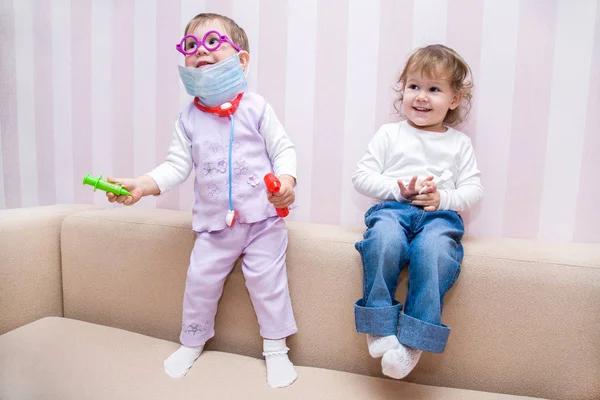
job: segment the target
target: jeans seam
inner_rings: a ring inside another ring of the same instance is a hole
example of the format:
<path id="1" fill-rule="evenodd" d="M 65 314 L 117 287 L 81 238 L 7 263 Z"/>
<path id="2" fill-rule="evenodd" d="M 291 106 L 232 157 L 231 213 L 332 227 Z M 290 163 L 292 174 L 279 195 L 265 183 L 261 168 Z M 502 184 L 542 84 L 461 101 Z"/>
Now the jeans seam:
<path id="1" fill-rule="evenodd" d="M 449 291 L 455 283 L 457 280 L 460 274 L 461 269 L 459 264 L 454 276 L 447 286 L 444 291 L 445 293 Z"/>
<path id="2" fill-rule="evenodd" d="M 412 228 L 413 235 L 414 237 L 414 232 L 418 231 L 417 230 L 416 228 L 420 225 L 425 216 L 425 211 L 419 208 L 418 207 L 417 211 L 419 214 L 419 218 L 418 220 Z"/>
<path id="3" fill-rule="evenodd" d="M 457 263 L 457 270 L 454 277 L 451 282 L 447 290 L 448 290 L 453 286 L 457 279 L 460 273 L 461 269 L 460 261 L 458 259 L 458 255 L 457 257 L 459 244 L 457 241 L 454 241 L 455 246 L 454 247 L 454 258 Z"/>
<path id="4" fill-rule="evenodd" d="M 361 261 L 363 266 L 363 298 L 366 303 L 367 295 L 366 291 L 368 279 L 368 268 L 364 268 L 365 262 L 365 258 L 362 249 L 362 241 L 357 243 L 358 251 L 361 257 Z"/>
<path id="5" fill-rule="evenodd" d="M 450 290 L 458 278 L 459 275 L 461 270 L 460 262 L 458 260 L 457 253 L 458 245 L 459 245 L 455 240 L 454 243 L 454 251 L 453 258 L 456 263 L 457 261 L 457 269 L 455 273 L 453 278 L 450 281 L 448 285 L 444 288 L 443 292 L 445 293 Z"/>

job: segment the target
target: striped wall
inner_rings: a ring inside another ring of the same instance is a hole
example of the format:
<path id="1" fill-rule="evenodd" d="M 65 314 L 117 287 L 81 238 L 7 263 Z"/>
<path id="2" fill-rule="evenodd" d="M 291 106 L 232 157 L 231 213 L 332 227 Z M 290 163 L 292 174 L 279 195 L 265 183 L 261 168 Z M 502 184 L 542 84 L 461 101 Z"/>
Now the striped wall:
<path id="1" fill-rule="evenodd" d="M 298 147 L 299 163 L 298 207 L 291 218 L 297 220 L 360 226 L 369 202 L 354 191 L 350 177 L 378 125 L 398 119 L 392 112 L 393 84 L 407 54 L 416 47 L 436 42 L 450 45 L 466 58 L 473 69 L 476 87 L 472 113 L 462 129 L 473 139 L 487 194 L 483 203 L 466 215 L 470 234 L 600 243 L 600 178 L 600 0 L 125 0 L 0 0 L 0 209 L 62 203 L 106 203 L 102 194 L 80 184 L 85 173 L 130 177 L 147 172 L 164 158 L 178 110 L 190 100 L 180 84 L 176 66 L 182 59 L 174 49 L 188 20 L 201 11 L 229 14 L 247 31 L 251 46 L 250 88 L 267 97 Z M 189 210 L 194 198 L 190 179 L 177 190 L 164 196 L 143 199 L 137 206 Z"/>

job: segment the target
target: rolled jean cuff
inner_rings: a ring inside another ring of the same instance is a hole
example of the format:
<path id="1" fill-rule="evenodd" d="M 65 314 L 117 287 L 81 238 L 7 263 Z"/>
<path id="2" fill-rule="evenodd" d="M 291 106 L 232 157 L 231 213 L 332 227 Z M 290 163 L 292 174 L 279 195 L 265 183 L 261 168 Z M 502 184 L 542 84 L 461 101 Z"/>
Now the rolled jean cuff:
<path id="1" fill-rule="evenodd" d="M 362 298 L 355 303 L 355 322 L 357 332 L 366 333 L 374 335 L 383 336 L 396 335 L 398 326 L 399 315 L 403 305 L 395 300 L 393 306 L 383 307 L 363 307 L 364 302 Z"/>
<path id="2" fill-rule="evenodd" d="M 400 343 L 413 348 L 435 353 L 442 353 L 445 348 L 451 329 L 444 325 L 435 325 L 412 317 L 406 314 L 402 313 L 400 323 L 400 328 L 397 336 Z"/>

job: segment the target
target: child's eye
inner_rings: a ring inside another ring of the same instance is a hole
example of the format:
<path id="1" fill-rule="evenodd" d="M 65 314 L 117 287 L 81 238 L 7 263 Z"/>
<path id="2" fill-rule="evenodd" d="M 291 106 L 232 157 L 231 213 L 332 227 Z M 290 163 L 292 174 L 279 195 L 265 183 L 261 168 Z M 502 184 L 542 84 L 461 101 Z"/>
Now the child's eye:
<path id="1" fill-rule="evenodd" d="M 414 84 L 410 84 L 409 86 L 408 84 L 408 88 L 412 90 L 418 90 L 419 88 L 418 86 Z"/>
<path id="2" fill-rule="evenodd" d="M 208 40 L 209 46 L 215 46 L 219 41 L 219 39 L 215 38 L 211 38 Z"/>
<path id="3" fill-rule="evenodd" d="M 440 92 L 440 89 L 436 87 L 432 87 L 431 89 L 430 87 L 430 91 L 435 92 Z"/>
<path id="4" fill-rule="evenodd" d="M 189 40 L 185 45 L 185 47 L 186 51 L 190 51 L 195 49 L 197 44 L 195 40 Z"/>

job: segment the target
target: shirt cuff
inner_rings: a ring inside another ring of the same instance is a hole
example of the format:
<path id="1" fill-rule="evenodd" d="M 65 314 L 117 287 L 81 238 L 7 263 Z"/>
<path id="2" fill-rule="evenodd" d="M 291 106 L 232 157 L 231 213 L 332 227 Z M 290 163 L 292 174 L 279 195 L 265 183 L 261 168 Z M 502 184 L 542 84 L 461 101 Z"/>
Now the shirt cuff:
<path id="1" fill-rule="evenodd" d="M 146 174 L 148 176 L 154 180 L 157 185 L 159 189 L 159 193 L 156 196 L 162 195 L 163 194 L 171 190 L 172 190 L 172 188 L 168 183 L 168 178 L 164 175 L 166 174 L 161 173 L 158 167 Z"/>
<path id="2" fill-rule="evenodd" d="M 291 169 L 287 169 L 283 168 L 282 169 L 278 171 L 274 171 L 275 175 L 278 177 L 282 175 L 287 175 L 291 176 L 297 181 L 296 171 L 290 168 Z"/>
<path id="3" fill-rule="evenodd" d="M 449 204 L 449 193 L 445 190 L 440 190 L 438 189 L 440 197 L 440 202 L 438 208 L 439 212 L 440 211 L 448 210 Z"/>

